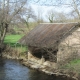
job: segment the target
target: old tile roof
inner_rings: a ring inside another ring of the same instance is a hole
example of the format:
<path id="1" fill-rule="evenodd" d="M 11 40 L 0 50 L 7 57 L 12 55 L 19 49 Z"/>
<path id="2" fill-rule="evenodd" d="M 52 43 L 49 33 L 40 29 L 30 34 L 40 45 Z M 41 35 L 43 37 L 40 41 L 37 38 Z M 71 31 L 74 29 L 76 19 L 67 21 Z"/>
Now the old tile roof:
<path id="1" fill-rule="evenodd" d="M 57 42 L 58 44 L 61 40 L 62 39 L 71 31 L 79 24 L 77 23 L 43 23 L 41 24 L 40 24 L 31 31 L 30 31 L 28 35 L 26 35 L 22 38 L 19 40 L 19 42 L 25 45 L 33 46 L 38 47 L 49 47 L 47 48 L 52 47 L 53 47 L 55 43 L 57 46 Z"/>

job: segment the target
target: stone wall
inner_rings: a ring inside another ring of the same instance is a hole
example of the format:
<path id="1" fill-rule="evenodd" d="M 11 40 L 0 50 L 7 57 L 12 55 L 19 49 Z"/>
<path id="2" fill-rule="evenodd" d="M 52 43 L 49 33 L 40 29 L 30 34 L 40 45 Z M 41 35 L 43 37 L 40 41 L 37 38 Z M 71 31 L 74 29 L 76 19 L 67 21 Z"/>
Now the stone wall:
<path id="1" fill-rule="evenodd" d="M 66 38 L 66 39 L 61 42 L 58 48 L 57 59 L 58 62 L 62 61 L 66 61 L 71 59 L 79 57 L 80 59 L 80 28 L 78 29 L 74 32 L 69 34 L 72 34 Z"/>
<path id="2" fill-rule="evenodd" d="M 29 50 L 28 52 L 28 62 L 32 63 L 33 64 L 35 65 L 33 66 L 37 66 L 38 65 L 42 67 L 48 67 L 53 68 L 57 68 L 57 63 L 52 62 L 48 61 L 44 61 L 46 60 L 42 57 L 41 59 L 34 56 L 32 54 Z"/>

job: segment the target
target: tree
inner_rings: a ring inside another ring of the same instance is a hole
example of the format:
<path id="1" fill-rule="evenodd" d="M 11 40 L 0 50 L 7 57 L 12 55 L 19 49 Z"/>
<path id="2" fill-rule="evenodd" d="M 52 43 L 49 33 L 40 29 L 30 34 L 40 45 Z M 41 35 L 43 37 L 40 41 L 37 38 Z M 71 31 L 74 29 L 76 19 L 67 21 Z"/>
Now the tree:
<path id="1" fill-rule="evenodd" d="M 40 23 L 43 23 L 43 18 L 42 14 L 43 14 L 42 10 L 39 6 L 37 9 L 37 12 L 36 17 L 37 15 L 36 20 L 38 24 Z"/>
<path id="2" fill-rule="evenodd" d="M 13 20 L 19 13 L 24 6 L 26 2 L 26 0 L 20 0 L 22 1 L 18 0 L 0 0 L 0 49 L 1 49 L 3 44 L 4 38 L 6 34 L 8 28 L 11 22 L 12 24 Z"/>
<path id="3" fill-rule="evenodd" d="M 26 23 L 27 28 L 30 30 L 29 22 L 31 18 L 31 20 L 36 20 L 36 16 L 32 8 L 33 7 L 27 7 L 29 8 L 24 7 L 26 8 L 23 8 L 22 13 L 20 16 L 21 23 L 22 21 L 25 25 Z"/>
<path id="4" fill-rule="evenodd" d="M 59 1 L 53 0 L 43 0 L 45 1 L 41 0 L 34 0 L 34 2 L 40 5 L 45 5 L 50 6 L 59 7 L 64 6 L 66 11 L 67 7 L 68 9 L 69 7 L 70 11 L 68 15 L 70 15 L 70 16 L 78 19 L 79 22 L 80 18 L 80 0 L 65 0 L 67 1 L 63 0 L 57 0 Z M 32 2 L 33 2 L 33 0 L 29 0 Z"/>
<path id="5" fill-rule="evenodd" d="M 55 12 L 54 14 L 55 22 L 63 23 L 67 21 L 67 18 L 65 13 L 61 12 Z"/>
<path id="6" fill-rule="evenodd" d="M 62 1 L 62 4 L 60 5 L 67 5 L 67 7 L 71 8 L 71 16 L 72 14 L 74 18 L 74 14 L 80 21 L 80 0 L 71 0 L 69 1 L 67 0 L 67 3 Z"/>
<path id="7" fill-rule="evenodd" d="M 66 18 L 67 14 L 66 16 L 63 12 L 58 12 L 54 10 L 55 11 L 52 10 L 48 11 L 47 16 L 47 17 L 50 23 L 57 22 L 61 23 L 60 22 L 62 23 L 67 21 L 67 16 Z"/>
<path id="8" fill-rule="evenodd" d="M 48 11 L 47 17 L 50 23 L 53 23 L 54 21 L 54 12 L 55 11 L 52 10 Z"/>

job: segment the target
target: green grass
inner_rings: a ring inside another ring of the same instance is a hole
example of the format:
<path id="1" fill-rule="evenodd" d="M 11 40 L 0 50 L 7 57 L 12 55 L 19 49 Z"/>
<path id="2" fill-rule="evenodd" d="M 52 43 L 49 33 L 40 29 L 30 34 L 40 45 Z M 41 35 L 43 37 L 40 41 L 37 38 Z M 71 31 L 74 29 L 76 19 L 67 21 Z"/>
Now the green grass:
<path id="1" fill-rule="evenodd" d="M 5 40 L 4 38 L 4 43 L 15 43 L 24 35 L 6 35 Z"/>
<path id="2" fill-rule="evenodd" d="M 4 38 L 4 43 L 11 46 L 12 47 L 17 49 L 21 51 L 22 52 L 23 52 L 27 50 L 26 46 L 24 46 L 18 43 L 18 40 L 25 35 L 6 35 L 5 40 Z"/>
<path id="3" fill-rule="evenodd" d="M 80 59 L 77 59 L 70 61 L 71 62 L 67 65 L 70 66 L 77 66 L 75 65 L 80 66 Z"/>
<path id="4" fill-rule="evenodd" d="M 75 71 L 79 73 L 80 73 L 80 59 L 76 59 L 71 61 L 67 64 L 62 66 L 63 69 L 67 69 Z"/>

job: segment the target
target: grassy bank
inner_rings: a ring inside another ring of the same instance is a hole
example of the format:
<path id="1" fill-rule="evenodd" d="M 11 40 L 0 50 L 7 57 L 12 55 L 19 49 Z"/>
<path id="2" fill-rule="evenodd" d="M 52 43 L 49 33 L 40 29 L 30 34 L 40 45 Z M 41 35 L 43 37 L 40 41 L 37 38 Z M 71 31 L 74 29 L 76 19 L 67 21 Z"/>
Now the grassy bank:
<path id="1" fill-rule="evenodd" d="M 78 79 L 75 80 L 80 80 L 80 59 L 75 59 L 66 64 L 60 67 L 61 70 L 64 70 L 64 72 L 69 74 L 69 75 Z"/>
<path id="2" fill-rule="evenodd" d="M 21 52 L 25 52 L 27 49 L 27 47 L 22 45 L 18 43 L 18 40 L 23 36 L 25 35 L 22 34 L 20 35 L 6 35 L 5 39 L 4 40 L 4 44 L 6 44 L 13 48 L 15 48 L 15 49 L 20 51 Z"/>
<path id="3" fill-rule="evenodd" d="M 76 59 L 69 62 L 69 63 L 62 67 L 68 69 L 72 71 L 74 71 L 80 73 L 80 59 Z"/>

